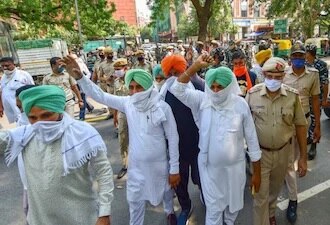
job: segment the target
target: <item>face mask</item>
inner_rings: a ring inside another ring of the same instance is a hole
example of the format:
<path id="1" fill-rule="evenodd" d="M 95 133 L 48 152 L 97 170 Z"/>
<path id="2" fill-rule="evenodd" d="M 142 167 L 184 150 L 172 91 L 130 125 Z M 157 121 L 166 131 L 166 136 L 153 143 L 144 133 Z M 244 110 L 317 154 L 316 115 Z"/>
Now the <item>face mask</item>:
<path id="1" fill-rule="evenodd" d="M 155 87 L 156 87 L 156 89 L 160 91 L 161 89 L 161 88 L 165 82 L 166 80 L 165 79 L 161 81 L 160 82 L 156 81 L 153 82 Z"/>
<path id="2" fill-rule="evenodd" d="M 149 100 L 151 93 L 153 89 L 153 87 L 152 87 L 147 90 L 141 92 L 135 93 L 131 96 L 130 95 L 130 100 L 134 106 L 139 110 L 137 111 L 146 111 L 149 107 Z"/>
<path id="3" fill-rule="evenodd" d="M 236 76 L 238 76 L 246 74 L 247 71 L 246 66 L 234 66 L 233 71 Z"/>
<path id="4" fill-rule="evenodd" d="M 63 73 L 64 69 L 64 67 L 59 67 L 57 70 L 57 71 L 59 74 Z"/>
<path id="5" fill-rule="evenodd" d="M 63 120 L 59 121 L 41 121 L 37 122 L 34 124 L 32 126 L 36 134 L 36 137 L 45 144 L 47 144 L 51 143 L 56 140 L 60 138 L 64 132 L 62 121 Z"/>
<path id="6" fill-rule="evenodd" d="M 305 59 L 292 59 L 291 62 L 293 67 L 298 68 L 296 69 L 300 69 L 304 67 L 305 65 Z"/>
<path id="7" fill-rule="evenodd" d="M 113 58 L 113 56 L 107 56 L 108 61 L 109 60 L 112 60 Z"/>
<path id="8" fill-rule="evenodd" d="M 100 58 L 103 59 L 106 57 L 103 55 L 99 55 Z"/>
<path id="9" fill-rule="evenodd" d="M 14 70 L 4 70 L 4 73 L 7 75 L 11 75 L 15 72 L 15 68 Z"/>
<path id="10" fill-rule="evenodd" d="M 124 69 L 120 69 L 122 70 L 115 70 L 115 71 L 114 75 L 119 78 L 122 77 L 124 77 L 125 73 Z"/>
<path id="11" fill-rule="evenodd" d="M 225 89 L 218 91 L 220 92 L 215 92 L 209 88 L 206 84 L 205 86 L 205 91 L 211 100 L 214 106 L 217 108 L 222 106 L 228 98 L 231 89 L 229 87 L 223 88 Z"/>
<path id="12" fill-rule="evenodd" d="M 143 56 L 139 56 L 137 59 L 139 60 L 137 61 L 143 61 L 144 59 L 144 57 Z"/>
<path id="13" fill-rule="evenodd" d="M 220 56 L 219 57 L 219 62 L 225 61 L 224 60 L 224 56 L 222 55 Z"/>
<path id="14" fill-rule="evenodd" d="M 265 85 L 270 92 L 275 92 L 281 88 L 282 81 L 280 80 L 271 79 L 265 78 L 264 82 L 265 84 Z"/>

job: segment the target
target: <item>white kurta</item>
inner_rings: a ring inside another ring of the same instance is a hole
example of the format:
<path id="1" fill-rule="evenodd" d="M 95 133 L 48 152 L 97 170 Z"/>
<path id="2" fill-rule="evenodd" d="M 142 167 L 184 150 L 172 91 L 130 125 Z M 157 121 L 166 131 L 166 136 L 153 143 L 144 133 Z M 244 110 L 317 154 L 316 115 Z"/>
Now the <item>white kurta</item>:
<path id="1" fill-rule="evenodd" d="M 246 180 L 245 169 L 245 161 L 244 138 L 249 149 L 248 153 L 253 162 L 260 160 L 261 154 L 253 121 L 248 105 L 241 96 L 230 95 L 224 106 L 221 110 L 216 110 L 211 106 L 210 101 L 206 93 L 200 91 L 188 89 L 186 84 L 175 82 L 170 90 L 179 100 L 192 109 L 192 112 L 197 112 L 198 123 L 200 135 L 200 139 L 199 146 L 200 150 L 199 157 L 199 169 L 201 180 L 202 188 L 207 209 L 214 212 L 219 211 L 224 211 L 227 206 L 229 206 L 229 211 L 233 213 L 243 208 L 244 195 L 244 189 Z"/>
<path id="2" fill-rule="evenodd" d="M 96 157 L 92 157 L 89 162 L 65 176 L 63 176 L 63 161 L 61 151 L 61 138 L 51 144 L 46 145 L 36 139 L 38 138 L 34 136 L 22 152 L 28 186 L 28 195 L 29 209 L 27 217 L 28 223 L 34 225 L 42 224 L 89 225 L 95 224 L 99 216 L 111 215 L 111 204 L 113 197 L 113 193 L 112 170 L 105 151 L 99 151 Z M 7 132 L 0 132 L 0 150 L 5 151 L 8 140 Z M 89 171 L 89 165 L 93 171 L 98 182 L 99 192 L 98 198 L 93 189 L 92 178 Z"/>
<path id="3" fill-rule="evenodd" d="M 116 96 L 103 92 L 99 87 L 89 80 L 84 77 L 77 82 L 85 93 L 98 102 L 125 113 L 127 118 L 129 134 L 128 176 L 127 183 L 127 201 L 139 201 L 148 200 L 153 205 L 159 205 L 163 199 L 165 191 L 169 190 L 168 178 L 169 174 L 179 174 L 179 169 L 178 134 L 175 120 L 173 114 L 169 105 L 160 99 L 159 106 L 165 115 L 166 120 L 156 126 L 151 122 L 152 118 L 151 110 L 144 112 L 138 111 L 130 101 L 130 96 Z M 166 144 L 166 139 L 168 143 L 168 151 Z"/>
<path id="4" fill-rule="evenodd" d="M 31 84 L 35 84 L 34 83 L 33 79 L 30 74 L 25 71 L 17 69 L 16 70 L 11 76 L 3 75 L 2 79 L 1 80 L 1 96 L 4 109 L 4 111 L 8 119 L 9 123 L 15 123 L 18 118 L 19 113 L 20 115 L 20 111 L 16 105 L 16 102 L 15 93 L 17 89 L 23 86 Z"/>

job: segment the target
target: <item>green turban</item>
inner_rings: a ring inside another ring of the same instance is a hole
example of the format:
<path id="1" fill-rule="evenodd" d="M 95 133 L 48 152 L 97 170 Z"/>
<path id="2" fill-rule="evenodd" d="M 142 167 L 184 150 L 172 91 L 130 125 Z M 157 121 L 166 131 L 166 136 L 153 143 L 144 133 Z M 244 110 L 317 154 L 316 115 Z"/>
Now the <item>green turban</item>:
<path id="1" fill-rule="evenodd" d="M 133 80 L 142 86 L 144 89 L 145 90 L 149 89 L 153 84 L 153 80 L 151 75 L 146 71 L 141 69 L 132 69 L 127 72 L 126 71 L 125 80 L 125 84 L 128 88 L 132 80 Z"/>
<path id="2" fill-rule="evenodd" d="M 164 75 L 160 64 L 157 64 L 153 69 L 153 76 L 155 77 L 160 75 L 165 78 L 165 76 Z"/>
<path id="3" fill-rule="evenodd" d="M 220 68 L 210 69 L 206 72 L 205 79 L 205 80 L 209 88 L 213 83 L 214 82 L 218 83 L 220 85 L 225 88 L 226 87 L 232 82 L 233 74 L 233 73 L 229 68 L 225 67 L 218 67 Z"/>
<path id="4" fill-rule="evenodd" d="M 38 86 L 22 91 L 19 95 L 19 99 L 21 100 L 24 112 L 28 115 L 31 109 L 31 108 L 35 106 L 48 111 L 58 113 L 63 113 L 65 108 L 66 101 L 66 97 L 65 93 L 63 89 L 57 86 L 53 85 L 41 85 L 43 86 Z"/>

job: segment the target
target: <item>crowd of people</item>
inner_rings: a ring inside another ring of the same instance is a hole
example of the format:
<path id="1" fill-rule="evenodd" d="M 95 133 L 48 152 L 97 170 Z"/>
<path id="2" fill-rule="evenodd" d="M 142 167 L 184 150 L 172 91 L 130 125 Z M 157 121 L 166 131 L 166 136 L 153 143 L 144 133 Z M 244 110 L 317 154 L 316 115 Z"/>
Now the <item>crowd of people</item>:
<path id="1" fill-rule="evenodd" d="M 216 40 L 212 41 L 210 50 L 201 42 L 186 46 L 179 40 L 176 46 L 167 46 L 165 54 L 153 61 L 142 49 L 128 49 L 115 53 L 111 47 L 99 47 L 96 54 L 88 54 L 86 63 L 74 54 L 61 58 L 55 57 L 49 60 L 53 73 L 44 77 L 42 85 L 35 85 L 31 75 L 15 66 L 12 58 L 6 57 L 0 59 L 0 63 L 4 72 L 1 81 L 0 117 L 5 113 L 10 123 L 17 122 L 17 128 L 0 132 L 0 152 L 4 154 L 6 163 L 10 166 L 16 159 L 24 189 L 24 208 L 28 224 L 82 224 L 111 225 L 111 205 L 113 198 L 113 173 L 107 155 L 107 148 L 100 134 L 90 125 L 83 121 L 86 109 L 92 111 L 94 107 L 87 102 L 87 96 L 108 107 L 108 119 L 113 118 L 114 126 L 118 128 L 118 138 L 122 161 L 122 167 L 116 178 L 121 179 L 127 174 L 127 198 L 130 216 L 129 225 L 143 225 L 146 201 L 155 206 L 163 203 L 168 225 L 185 225 L 194 210 L 188 189 L 190 179 L 199 188 L 201 202 L 206 208 L 205 225 L 233 225 L 244 204 L 244 190 L 247 178 L 246 167 L 251 166 L 250 190 L 253 196 L 253 225 L 276 225 L 275 211 L 277 199 L 285 182 L 288 190 L 289 202 L 286 215 L 289 222 L 294 223 L 297 218 L 297 175 L 302 178 L 307 173 L 307 159 L 312 160 L 316 157 L 317 145 L 321 138 L 320 119 L 320 107 L 329 107 L 328 97 L 328 72 L 326 63 L 316 57 L 316 47 L 312 45 L 305 46 L 298 42 L 293 44 L 288 62 L 272 55 L 271 47 L 263 42 L 253 56 L 232 41 L 226 49 Z M 77 102 L 81 110 L 79 117 L 80 121 L 74 118 L 74 106 Z M 179 215 L 175 214 L 173 203 L 175 196 L 181 207 Z M 93 188 L 92 178 L 98 182 L 97 194 Z"/>

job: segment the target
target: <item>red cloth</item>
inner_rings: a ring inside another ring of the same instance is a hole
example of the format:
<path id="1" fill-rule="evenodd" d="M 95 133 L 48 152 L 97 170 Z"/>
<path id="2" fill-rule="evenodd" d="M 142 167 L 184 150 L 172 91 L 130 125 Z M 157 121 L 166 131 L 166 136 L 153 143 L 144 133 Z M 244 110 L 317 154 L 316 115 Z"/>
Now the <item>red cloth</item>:
<path id="1" fill-rule="evenodd" d="M 180 55 L 172 55 L 164 58 L 161 62 L 161 67 L 165 77 L 168 77 L 172 71 L 177 74 L 183 74 L 187 67 L 187 63 L 184 57 Z"/>
<path id="2" fill-rule="evenodd" d="M 236 77 L 241 77 L 245 75 L 246 80 L 247 84 L 247 89 L 248 91 L 251 87 L 252 89 L 252 83 L 250 77 L 250 76 L 246 67 L 247 66 L 241 66 L 235 67 L 235 65 L 233 71 Z"/>

